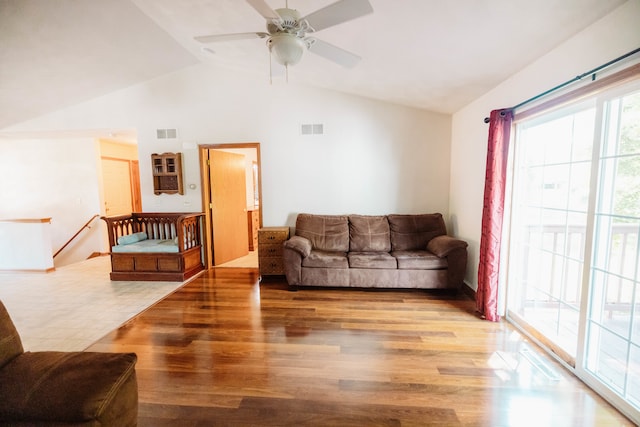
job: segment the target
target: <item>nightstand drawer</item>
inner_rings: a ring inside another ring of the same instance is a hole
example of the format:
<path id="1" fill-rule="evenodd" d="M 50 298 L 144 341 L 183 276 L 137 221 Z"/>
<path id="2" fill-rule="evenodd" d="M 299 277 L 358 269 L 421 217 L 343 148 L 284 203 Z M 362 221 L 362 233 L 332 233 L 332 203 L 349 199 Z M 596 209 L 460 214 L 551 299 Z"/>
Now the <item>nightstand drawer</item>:
<path id="1" fill-rule="evenodd" d="M 264 275 L 284 275 L 283 258 L 267 257 L 259 257 L 259 263 L 260 273 Z"/>
<path id="2" fill-rule="evenodd" d="M 281 258 L 283 254 L 283 243 L 281 242 L 279 243 L 267 243 L 259 245 L 259 257 L 277 257 Z"/>
<path id="3" fill-rule="evenodd" d="M 258 244 L 267 243 L 272 243 L 283 242 L 288 239 L 289 235 L 289 227 L 267 227 L 259 230 L 258 237 Z"/>

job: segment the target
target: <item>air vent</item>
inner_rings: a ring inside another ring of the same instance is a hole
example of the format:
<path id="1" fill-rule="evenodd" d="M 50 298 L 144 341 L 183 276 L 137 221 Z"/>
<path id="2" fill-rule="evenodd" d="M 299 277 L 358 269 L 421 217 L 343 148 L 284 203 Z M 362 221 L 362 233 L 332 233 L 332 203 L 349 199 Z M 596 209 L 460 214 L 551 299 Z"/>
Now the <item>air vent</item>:
<path id="1" fill-rule="evenodd" d="M 323 124 L 302 124 L 301 127 L 301 134 L 304 135 L 322 135 L 324 132 L 324 128 Z"/>
<path id="2" fill-rule="evenodd" d="M 177 130 L 175 129 L 157 129 L 157 139 L 176 139 L 177 137 Z"/>

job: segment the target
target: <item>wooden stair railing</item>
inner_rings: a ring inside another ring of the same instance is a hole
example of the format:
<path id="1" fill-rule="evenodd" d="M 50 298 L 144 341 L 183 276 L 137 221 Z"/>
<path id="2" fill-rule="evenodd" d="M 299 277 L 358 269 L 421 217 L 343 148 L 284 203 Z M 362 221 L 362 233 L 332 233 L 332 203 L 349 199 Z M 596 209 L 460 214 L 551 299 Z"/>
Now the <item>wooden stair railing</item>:
<path id="1" fill-rule="evenodd" d="M 64 245 L 53 255 L 53 259 L 54 258 L 61 252 L 86 228 L 90 228 L 89 224 L 101 215 L 96 214 L 81 227 Z"/>

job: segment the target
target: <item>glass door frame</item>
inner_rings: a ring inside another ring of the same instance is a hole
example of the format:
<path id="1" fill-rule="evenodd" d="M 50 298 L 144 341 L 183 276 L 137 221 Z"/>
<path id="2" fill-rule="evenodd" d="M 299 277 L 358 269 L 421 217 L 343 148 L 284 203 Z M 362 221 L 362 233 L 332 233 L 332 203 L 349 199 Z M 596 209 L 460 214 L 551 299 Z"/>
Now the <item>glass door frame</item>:
<path id="1" fill-rule="evenodd" d="M 532 340 L 546 349 L 549 354 L 622 412 L 636 422 L 640 424 L 640 410 L 629 403 L 586 368 L 588 329 L 592 299 L 591 288 L 595 238 L 596 214 L 600 182 L 601 152 L 605 128 L 605 104 L 611 100 L 640 89 L 640 77 L 637 65 L 631 74 L 635 78 L 620 81 L 620 87 L 613 87 L 563 104 L 556 102 L 561 105 L 579 104 L 587 98 L 595 98 L 596 111 L 593 138 L 593 151 L 589 184 L 590 192 L 588 204 L 584 252 L 583 258 L 580 308 L 576 354 L 574 362 L 540 333 L 518 322 L 518 315 L 509 309 L 509 296 L 510 290 L 507 284 L 513 268 L 509 265 L 510 253 L 510 241 L 513 222 L 513 185 L 515 172 L 514 153 L 510 154 L 510 177 L 507 188 L 508 205 L 505 205 L 505 215 L 506 225 L 503 237 L 503 255 L 501 280 L 505 306 L 506 319 Z M 516 115 L 515 126 L 524 119 Z M 537 112 L 546 111 L 537 106 Z M 629 75 L 628 70 L 624 70 L 620 72 Z M 547 111 L 552 112 L 551 106 Z M 558 105 L 558 110 L 563 108 Z"/>

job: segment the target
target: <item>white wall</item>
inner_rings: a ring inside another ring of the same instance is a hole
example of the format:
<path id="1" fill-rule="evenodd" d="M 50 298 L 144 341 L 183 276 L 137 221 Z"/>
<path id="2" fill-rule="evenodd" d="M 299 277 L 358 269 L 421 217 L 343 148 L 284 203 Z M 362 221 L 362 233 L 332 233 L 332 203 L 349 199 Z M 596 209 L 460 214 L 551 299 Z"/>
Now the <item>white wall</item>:
<path id="1" fill-rule="evenodd" d="M 93 138 L 84 139 L 20 140 L 0 140 L 0 168 L 2 175 L 0 182 L 0 218 L 40 218 L 51 217 L 51 240 L 53 254 L 59 249 L 95 214 L 100 214 L 99 187 L 99 179 L 97 171 L 97 149 Z M 55 267 L 86 259 L 91 253 L 101 251 L 101 221 L 96 218 L 91 229 L 85 229 L 55 260 Z"/>
<path id="2" fill-rule="evenodd" d="M 12 132 L 96 129 L 137 129 L 143 211 L 198 211 L 202 210 L 198 144 L 256 142 L 261 143 L 263 222 L 266 226 L 293 225 L 297 212 L 379 214 L 390 213 L 441 212 L 447 217 L 449 204 L 450 116 L 390 104 L 324 90 L 299 86 L 293 83 L 269 85 L 268 76 L 226 71 L 205 65 L 199 65 L 5 129 Z M 185 195 L 153 195 L 150 159 L 151 153 L 183 152 Z M 303 123 L 324 123 L 325 136 L 300 136 L 299 127 Z M 177 128 L 179 136 L 177 141 L 156 140 L 156 128 Z M 35 169 L 33 176 L 23 176 L 35 187 L 34 181 L 47 179 Z M 54 162 L 86 161 L 77 155 L 63 160 L 57 155 Z M 72 208 L 77 196 L 72 196 L 63 208 Z M 88 158 L 86 167 L 96 167 Z M 196 184 L 196 189 L 190 189 L 188 184 Z"/>
<path id="3" fill-rule="evenodd" d="M 15 221 L 0 219 L 0 270 L 22 270 L 44 272 L 50 271 L 54 268 L 50 218 L 34 218 L 26 219 L 22 218 Z"/>
<path id="4" fill-rule="evenodd" d="M 470 255 L 466 281 L 472 288 L 477 289 L 478 251 L 480 238 L 488 125 L 482 121 L 494 109 L 513 106 L 628 52 L 640 46 L 640 1 L 631 0 L 521 71 L 485 95 L 454 114 L 452 121 L 452 151 L 450 209 L 451 218 L 456 234 L 470 243 Z"/>

